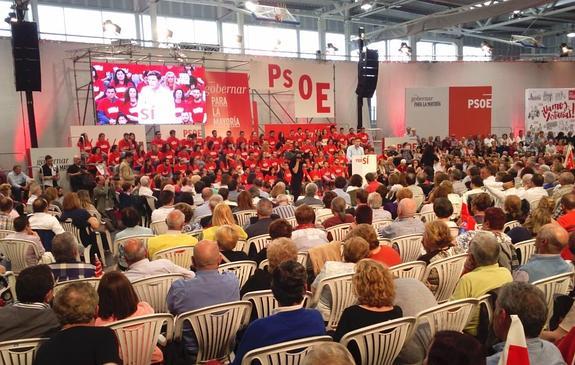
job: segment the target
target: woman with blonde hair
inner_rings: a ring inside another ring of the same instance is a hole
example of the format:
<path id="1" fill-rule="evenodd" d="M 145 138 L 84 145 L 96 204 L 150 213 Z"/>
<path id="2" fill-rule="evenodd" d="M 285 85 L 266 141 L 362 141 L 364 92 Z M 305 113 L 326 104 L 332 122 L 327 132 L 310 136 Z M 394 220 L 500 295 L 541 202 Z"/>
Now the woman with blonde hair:
<path id="1" fill-rule="evenodd" d="M 553 199 L 543 197 L 539 202 L 536 208 L 532 210 L 530 214 L 523 225 L 523 227 L 531 233 L 532 237 L 536 237 L 539 232 L 543 226 L 549 223 L 556 222 L 553 218 L 553 213 L 555 205 Z"/>
<path id="2" fill-rule="evenodd" d="M 270 195 L 271 198 L 275 200 L 279 195 L 286 194 L 286 187 L 285 183 L 281 182 L 276 183 L 271 190 Z"/>
<path id="3" fill-rule="evenodd" d="M 230 208 L 227 204 L 223 203 L 218 203 L 214 209 L 212 215 L 212 226 L 203 230 L 200 238 L 206 240 L 215 240 L 215 236 L 216 232 L 220 226 L 226 225 L 230 225 L 236 229 L 238 233 L 239 239 L 246 240 L 247 238 L 247 233 L 243 229 L 243 228 L 236 224 L 232 212 Z"/>
<path id="4" fill-rule="evenodd" d="M 242 251 L 234 251 L 235 248 L 239 239 L 239 234 L 235 227 L 230 225 L 222 225 L 216 230 L 215 237 L 217 242 L 222 256 L 225 262 L 233 262 L 238 261 L 249 260 L 249 259 L 246 253 Z"/>
<path id="5" fill-rule="evenodd" d="M 339 342 L 344 335 L 354 330 L 402 317 L 403 313 L 401 308 L 393 305 L 395 297 L 395 288 L 392 275 L 388 269 L 382 264 L 376 261 L 369 259 L 363 259 L 356 264 L 355 271 L 352 281 L 353 291 L 357 298 L 358 304 L 346 308 L 343 312 L 334 336 L 334 341 Z M 348 348 L 352 354 L 357 363 L 362 363 L 356 343 L 352 343 Z"/>

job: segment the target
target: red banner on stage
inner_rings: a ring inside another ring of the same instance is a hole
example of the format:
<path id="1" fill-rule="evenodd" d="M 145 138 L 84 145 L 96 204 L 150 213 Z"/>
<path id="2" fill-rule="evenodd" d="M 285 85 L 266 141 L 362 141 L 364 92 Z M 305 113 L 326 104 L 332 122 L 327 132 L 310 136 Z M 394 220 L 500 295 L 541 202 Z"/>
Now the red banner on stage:
<path id="1" fill-rule="evenodd" d="M 306 130 L 311 131 L 319 130 L 328 129 L 336 124 L 323 123 L 293 124 L 285 124 L 265 124 L 264 127 L 265 134 L 268 135 L 269 131 L 271 130 L 275 131 L 276 137 L 281 131 L 288 137 L 290 130 L 296 131 L 300 128 L 305 132 Z"/>
<path id="2" fill-rule="evenodd" d="M 249 88 L 248 83 L 248 75 L 244 73 L 216 72 L 206 72 L 207 87 L 206 88 L 208 96 L 207 101 L 207 112 L 208 116 L 205 128 L 206 135 L 210 134 L 212 130 L 217 130 L 219 136 L 224 136 L 226 131 L 230 130 L 234 136 L 238 136 L 240 131 L 244 131 L 246 136 L 250 135 L 253 129 Z"/>
<path id="3" fill-rule="evenodd" d="M 491 134 L 492 96 L 492 86 L 478 86 L 474 87 L 449 87 L 449 134 L 458 137 L 466 137 L 479 134 L 486 135 Z"/>

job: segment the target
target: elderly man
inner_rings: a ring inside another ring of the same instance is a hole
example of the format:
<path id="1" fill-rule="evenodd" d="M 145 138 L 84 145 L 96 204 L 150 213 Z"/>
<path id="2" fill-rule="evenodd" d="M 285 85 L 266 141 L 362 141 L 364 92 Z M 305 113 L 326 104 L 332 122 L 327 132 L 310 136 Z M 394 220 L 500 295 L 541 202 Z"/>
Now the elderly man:
<path id="1" fill-rule="evenodd" d="M 107 327 L 94 327 L 95 319 L 98 315 L 98 295 L 92 285 L 88 283 L 72 283 L 64 287 L 55 298 L 53 309 L 62 324 L 62 330 L 54 335 L 38 349 L 34 363 L 39 365 L 64 364 L 78 364 L 83 363 L 107 365 L 121 364 L 122 362 L 119 356 L 119 347 L 114 331 Z"/>
<path id="2" fill-rule="evenodd" d="M 79 256 L 78 251 L 79 245 L 77 242 L 75 237 L 69 232 L 65 232 L 55 236 L 52 242 L 52 253 L 56 262 L 49 265 L 54 275 L 55 280 L 58 282 L 69 280 L 73 280 L 85 278 L 90 278 L 95 276 L 95 268 L 93 265 L 78 261 L 77 259 Z"/>
<path id="3" fill-rule="evenodd" d="M 423 234 L 425 227 L 424 223 L 419 219 L 415 217 L 416 209 L 416 204 L 414 200 L 410 198 L 403 198 L 398 204 L 397 212 L 398 216 L 394 222 L 380 229 L 380 235 L 384 238 L 393 238 L 404 235 L 413 234 Z"/>
<path id="4" fill-rule="evenodd" d="M 499 267 L 498 262 L 500 251 L 500 246 L 494 234 L 490 232 L 485 232 L 481 231 L 475 235 L 470 244 L 469 254 L 469 258 L 473 263 L 474 270 L 462 276 L 459 280 L 452 296 L 450 300 L 456 300 L 468 298 L 478 298 L 491 290 L 498 288 L 507 283 L 513 281 L 510 271 L 503 267 Z M 475 310 L 468 323 L 465 331 L 475 336 L 477 333 L 477 328 L 479 321 L 479 315 L 478 310 Z"/>
<path id="5" fill-rule="evenodd" d="M 555 188 L 552 196 L 555 202 L 559 201 L 565 195 L 572 192 L 574 188 L 575 176 L 570 172 L 564 172 L 559 175 L 558 181 L 559 183 Z"/>
<path id="6" fill-rule="evenodd" d="M 224 202 L 224 198 L 220 195 L 216 194 L 211 196 L 207 202 L 210 211 L 208 215 L 201 216 L 197 216 L 196 219 L 198 219 L 201 227 L 204 228 L 210 227 L 212 224 L 212 217 L 213 211 L 218 204 Z"/>
<path id="7" fill-rule="evenodd" d="M 547 319 L 547 304 L 543 293 L 539 288 L 527 283 L 514 282 L 506 285 L 501 288 L 498 294 L 492 323 L 494 334 L 502 341 L 492 347 L 497 352 L 487 358 L 486 365 L 497 365 L 504 350 L 506 341 L 511 323 L 511 315 L 517 315 L 521 321 L 526 339 L 530 365 L 564 365 L 565 363 L 560 352 L 555 345 L 538 337 Z"/>
<path id="8" fill-rule="evenodd" d="M 151 197 L 153 196 L 153 192 L 150 188 L 150 178 L 147 176 L 142 176 L 139 181 L 140 185 L 137 191 L 137 194 L 141 196 L 147 196 Z"/>
<path id="9" fill-rule="evenodd" d="M 58 319 L 50 307 L 53 296 L 54 279 L 49 267 L 46 265 L 39 265 L 29 267 L 21 271 L 16 280 L 16 292 L 18 299 L 17 303 L 0 309 L 0 341 L 5 341 L 29 338 L 48 337 L 59 330 L 60 326 Z"/>
<path id="10" fill-rule="evenodd" d="M 32 230 L 30 226 L 28 216 L 20 216 L 14 220 L 14 228 L 15 232 L 8 235 L 4 238 L 9 239 L 24 240 L 32 242 L 36 248 L 36 250 L 31 246 L 29 246 L 26 252 L 26 262 L 28 266 L 36 265 L 43 256 L 47 259 L 51 258 L 51 254 L 47 253 L 37 233 Z"/>
<path id="11" fill-rule="evenodd" d="M 167 302 L 170 313 L 174 315 L 178 315 L 185 312 L 217 304 L 231 302 L 240 300 L 239 289 L 239 282 L 235 274 L 228 272 L 219 273 L 218 268 L 222 260 L 218 246 L 216 241 L 202 240 L 195 246 L 194 255 L 192 259 L 196 272 L 196 276 L 191 279 L 181 279 L 174 282 L 171 286 L 167 296 Z M 187 350 L 192 353 L 197 352 L 197 347 L 193 332 L 189 326 L 184 326 L 184 338 Z"/>
<path id="12" fill-rule="evenodd" d="M 246 226 L 245 230 L 249 238 L 251 238 L 259 235 L 268 234 L 268 230 L 269 226 L 273 220 L 272 215 L 273 206 L 270 200 L 263 198 L 256 204 L 257 219 L 251 223 Z"/>
<path id="13" fill-rule="evenodd" d="M 575 193 L 566 194 L 562 197 L 560 202 L 563 213 L 557 220 L 557 223 L 563 227 L 563 228 L 569 232 L 575 231 Z"/>
<path id="14" fill-rule="evenodd" d="M 351 199 L 349 194 L 344 190 L 346 186 L 347 182 L 347 180 L 342 176 L 337 176 L 334 183 L 336 188 L 332 190 L 332 191 L 337 194 L 337 196 L 344 198 L 345 201 L 348 206 L 351 206 Z"/>
<path id="15" fill-rule="evenodd" d="M 166 259 L 158 259 L 151 261 L 147 258 L 148 254 L 145 244 L 142 239 L 129 239 L 124 244 L 124 249 L 126 262 L 128 265 L 128 270 L 123 272 L 130 281 L 134 281 L 152 276 L 164 274 L 183 274 L 185 278 L 190 279 L 194 278 L 195 274 L 191 271 L 183 268 Z M 189 264 L 191 267 L 191 262 Z"/>
<path id="16" fill-rule="evenodd" d="M 272 209 L 272 214 L 278 215 L 279 217 L 284 219 L 291 218 L 295 216 L 295 210 L 294 206 L 290 204 L 289 196 L 285 194 L 281 194 L 276 197 L 277 206 Z"/>
<path id="17" fill-rule="evenodd" d="M 165 220 L 170 212 L 174 210 L 174 205 L 175 195 L 173 191 L 167 190 L 163 190 L 159 196 L 158 202 L 160 205 L 160 207 L 152 211 L 151 218 L 151 222 L 161 221 Z"/>
<path id="18" fill-rule="evenodd" d="M 65 232 L 57 218 L 47 212 L 48 210 L 48 205 L 47 201 L 43 198 L 37 198 L 32 205 L 33 213 L 29 217 L 29 221 L 30 225 L 33 230 L 47 230 L 51 231 L 56 235 L 63 233 Z"/>
<path id="19" fill-rule="evenodd" d="M 173 210 L 167 215 L 166 222 L 169 230 L 164 234 L 159 235 L 148 239 L 148 257 L 153 259 L 154 254 L 161 250 L 181 246 L 193 246 L 197 243 L 197 239 L 190 235 L 181 233 L 183 227 L 185 223 L 185 215 L 179 210 Z"/>
<path id="20" fill-rule="evenodd" d="M 318 186 L 314 183 L 308 183 L 305 188 L 305 196 L 301 198 L 295 202 L 295 206 L 297 207 L 304 204 L 309 205 L 314 205 L 319 206 L 323 205 L 322 201 L 316 197 L 316 195 L 318 191 Z"/>
<path id="21" fill-rule="evenodd" d="M 209 200 L 213 195 L 213 191 L 210 187 L 206 187 L 202 189 L 201 196 L 203 200 L 203 204 L 202 204 L 195 209 L 194 216 L 194 221 L 200 219 L 198 218 L 203 217 L 211 215 L 212 210 L 210 208 L 209 204 Z"/>
<path id="22" fill-rule="evenodd" d="M 11 185 L 12 193 L 17 201 L 22 201 L 22 191 L 27 189 L 28 185 L 33 179 L 28 176 L 22 172 L 22 168 L 21 165 L 15 165 L 11 171 L 7 175 L 7 182 Z"/>
<path id="23" fill-rule="evenodd" d="M 537 235 L 535 243 L 537 253 L 533 255 L 526 264 L 522 266 L 515 272 L 514 277 L 515 281 L 527 282 L 531 283 L 552 276 L 572 271 L 572 267 L 562 258 L 560 254 L 563 248 L 567 246 L 569 237 L 567 231 L 560 226 L 554 223 L 550 223 L 543 226 Z"/>

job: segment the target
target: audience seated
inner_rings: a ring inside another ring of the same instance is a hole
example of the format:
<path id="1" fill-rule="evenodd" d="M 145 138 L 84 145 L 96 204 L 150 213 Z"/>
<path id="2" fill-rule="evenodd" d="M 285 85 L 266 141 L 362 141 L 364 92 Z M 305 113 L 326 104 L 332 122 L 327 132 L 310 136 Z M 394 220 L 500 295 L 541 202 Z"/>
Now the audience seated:
<path id="1" fill-rule="evenodd" d="M 233 210 L 234 213 L 247 210 L 255 210 L 255 207 L 253 201 L 252 195 L 248 191 L 244 190 L 239 193 L 237 199 L 237 205 Z"/>
<path id="2" fill-rule="evenodd" d="M 31 245 L 26 252 L 26 263 L 29 267 L 35 265 L 45 256 L 47 260 L 51 260 L 51 254 L 46 252 L 38 234 L 31 229 L 28 217 L 26 216 L 21 216 L 17 218 L 13 222 L 15 233 L 8 234 L 5 238 L 10 239 L 24 240 L 32 242 L 36 249 L 36 253 Z"/>
<path id="3" fill-rule="evenodd" d="M 115 234 L 115 239 L 118 240 L 123 239 L 130 236 L 143 235 L 153 235 L 153 231 L 149 228 L 141 226 L 141 219 L 140 215 L 136 209 L 132 207 L 128 207 L 121 210 L 121 219 L 122 223 L 126 228 L 120 231 Z"/>
<path id="4" fill-rule="evenodd" d="M 287 220 L 283 219 L 275 219 L 270 225 L 268 230 L 269 238 L 270 242 L 278 238 L 283 238 L 281 237 L 289 238 L 291 241 L 292 235 L 293 227 Z M 267 258 L 267 245 L 254 257 L 250 257 L 250 260 L 255 260 L 258 264 Z"/>
<path id="5" fill-rule="evenodd" d="M 371 225 L 373 222 L 373 212 L 371 208 L 367 205 L 361 205 L 357 207 L 356 206 L 354 219 L 351 225 L 352 228 L 360 224 L 367 224 Z"/>
<path id="6" fill-rule="evenodd" d="M 358 191 L 358 190 L 362 190 L 363 179 L 361 175 L 357 174 L 355 174 L 350 177 L 348 188 L 347 186 L 346 192 L 350 195 L 351 205 L 352 206 L 356 206 L 357 202 L 356 201 L 356 195 Z"/>
<path id="7" fill-rule="evenodd" d="M 60 219 L 64 221 L 70 219 L 75 227 L 79 229 L 79 237 L 81 241 L 80 243 L 86 247 L 92 245 L 90 253 L 91 259 L 94 254 L 98 252 L 94 230 L 98 229 L 100 222 L 96 217 L 91 216 L 87 210 L 82 208 L 78 194 L 74 192 L 65 193 L 63 204 L 63 211 Z"/>
<path id="8" fill-rule="evenodd" d="M 197 228 L 200 228 L 192 222 L 194 211 L 194 207 L 188 203 L 180 202 L 174 205 L 174 209 L 181 211 L 184 215 L 184 225 L 182 229 L 182 233 L 188 233 L 193 231 Z M 211 224 L 211 217 L 209 221 Z"/>
<path id="9" fill-rule="evenodd" d="M 450 300 L 456 300 L 468 298 L 478 298 L 492 290 L 512 281 L 511 273 L 507 268 L 498 266 L 501 247 L 495 235 L 490 232 L 479 231 L 473 238 L 470 243 L 468 260 L 474 269 L 461 277 L 458 282 Z M 465 329 L 466 332 L 475 336 L 477 332 L 478 319 L 478 310 L 475 309 Z"/>
<path id="10" fill-rule="evenodd" d="M 238 241 L 239 237 L 238 232 L 234 226 L 228 225 L 222 225 L 217 229 L 215 236 L 222 258 L 224 262 L 231 262 L 249 260 L 248 255 L 243 251 L 234 251 Z"/>
<path id="11" fill-rule="evenodd" d="M 372 209 L 373 213 L 373 221 L 386 220 L 391 220 L 392 216 L 390 212 L 386 211 L 383 207 L 383 203 L 382 198 L 380 194 L 376 192 L 368 194 L 368 206 Z"/>
<path id="12" fill-rule="evenodd" d="M 0 308 L 0 341 L 6 341 L 29 338 L 34 338 L 47 337 L 59 330 L 60 326 L 58 319 L 50 307 L 53 296 L 54 279 L 49 267 L 46 265 L 37 265 L 25 269 L 21 271 L 16 280 L 16 294 L 19 300 L 14 304 Z"/>
<path id="13" fill-rule="evenodd" d="M 346 205 L 351 206 L 351 200 L 350 196 L 344 189 L 347 183 L 347 180 L 342 176 L 337 176 L 335 179 L 334 183 L 335 187 L 332 191 L 339 197 L 343 198 L 346 204 Z"/>
<path id="14" fill-rule="evenodd" d="M 235 274 L 231 272 L 227 272 L 219 273 L 218 268 L 222 260 L 218 246 L 216 242 L 207 240 L 202 240 L 194 247 L 194 255 L 192 259 L 193 266 L 196 270 L 196 276 L 190 279 L 181 279 L 176 281 L 171 285 L 167 297 L 167 303 L 170 313 L 177 315 L 189 311 L 199 309 L 213 305 L 240 300 L 239 289 L 239 282 Z M 197 344 L 188 323 L 184 328 L 184 332 L 183 336 L 188 352 L 192 354 L 197 353 Z"/>
<path id="15" fill-rule="evenodd" d="M 132 282 L 141 279 L 156 275 L 167 274 L 182 274 L 187 278 L 192 278 L 196 275 L 191 271 L 183 268 L 166 259 L 157 259 L 150 261 L 148 258 L 148 252 L 142 239 L 130 239 L 125 242 L 124 246 L 127 269 L 124 273 L 127 278 Z"/>
<path id="16" fill-rule="evenodd" d="M 557 223 L 563 227 L 566 231 L 570 232 L 575 230 L 575 193 L 569 193 L 562 196 L 560 202 L 563 214 L 557 219 Z"/>
<path id="17" fill-rule="evenodd" d="M 423 222 L 419 218 L 415 217 L 416 209 L 416 205 L 413 199 L 409 198 L 405 198 L 400 201 L 397 208 L 398 214 L 398 218 L 388 225 L 381 228 L 379 233 L 384 238 L 390 238 L 392 239 L 400 236 L 412 234 L 423 234 L 425 227 Z"/>
<path id="18" fill-rule="evenodd" d="M 316 217 L 313 208 L 305 204 L 298 206 L 295 214 L 297 225 L 292 234 L 292 238 L 297 247 L 298 251 L 306 251 L 313 247 L 329 242 L 327 232 L 322 228 L 315 225 Z"/>
<path id="19" fill-rule="evenodd" d="M 560 255 L 563 249 L 567 246 L 569 238 L 567 231 L 557 224 L 551 223 L 542 227 L 537 236 L 535 241 L 536 253 L 532 255 L 527 263 L 514 272 L 514 280 L 531 283 L 552 276 L 573 271 L 573 267 L 564 260 Z"/>
<path id="20" fill-rule="evenodd" d="M 295 210 L 294 206 L 290 204 L 289 196 L 285 194 L 279 194 L 275 200 L 277 205 L 272 210 L 272 214 L 278 215 L 279 217 L 284 219 L 291 218 L 295 216 Z"/>
<path id="21" fill-rule="evenodd" d="M 151 314 L 154 314 L 154 309 L 146 302 L 140 301 L 132 285 L 125 275 L 119 272 L 108 272 L 101 277 L 97 291 L 99 300 L 97 317 L 95 321 L 95 326 L 105 326 L 124 319 L 134 318 Z M 160 363 L 163 361 L 163 354 L 159 348 L 155 347 L 151 360 L 153 364 Z"/>
<path id="22" fill-rule="evenodd" d="M 303 361 L 302 365 L 321 365 L 325 364 L 336 365 L 352 365 L 355 363 L 351 354 L 345 346 L 337 342 L 326 342 L 324 343 L 315 345 L 310 348 Z"/>
<path id="23" fill-rule="evenodd" d="M 213 212 L 212 219 L 212 223 L 211 227 L 204 229 L 201 234 L 201 239 L 211 240 L 215 240 L 215 236 L 216 232 L 220 226 L 225 225 L 230 225 L 234 227 L 237 231 L 239 235 L 239 239 L 246 240 L 247 238 L 247 234 L 242 227 L 236 224 L 236 223 L 231 210 L 229 206 L 223 202 L 216 205 Z"/>
<path id="24" fill-rule="evenodd" d="M 428 365 L 484 365 L 486 360 L 482 344 L 475 338 L 471 335 L 454 331 L 440 331 L 435 334 L 428 352 L 426 363 Z"/>
<path id="25" fill-rule="evenodd" d="M 57 218 L 47 212 L 48 204 L 46 200 L 42 198 L 38 198 L 40 199 L 36 199 L 32 205 L 33 213 L 29 217 L 29 221 L 30 225 L 33 230 L 50 230 L 56 235 L 65 232 Z"/>
<path id="26" fill-rule="evenodd" d="M 194 215 L 195 217 L 194 222 L 199 224 L 202 228 L 207 228 L 212 226 L 213 211 L 218 204 L 225 202 L 222 196 L 218 194 L 214 194 L 206 201 L 209 209 L 209 213 L 201 216 L 196 216 L 196 212 L 194 210 Z"/>
<path id="27" fill-rule="evenodd" d="M 170 212 L 173 211 L 174 200 L 175 196 L 174 192 L 167 190 L 162 190 L 159 197 L 157 204 L 158 208 L 152 211 L 151 218 L 152 222 L 162 221 L 166 220 L 167 217 Z"/>
<path id="28" fill-rule="evenodd" d="M 346 239 L 347 240 L 353 237 L 360 237 L 366 240 L 369 245 L 370 252 L 368 257 L 389 267 L 401 264 L 401 259 L 397 251 L 386 245 L 380 245 L 377 234 L 373 226 L 366 224 L 360 224 L 356 226 L 347 234 Z"/>
<path id="29" fill-rule="evenodd" d="M 181 246 L 193 246 L 197 243 L 197 239 L 190 235 L 182 233 L 181 232 L 185 222 L 185 216 L 181 211 L 173 209 L 167 216 L 166 221 L 169 230 L 164 234 L 149 238 L 147 243 L 148 245 L 148 252 L 149 258 L 153 258 L 155 253 L 161 250 Z"/>
<path id="30" fill-rule="evenodd" d="M 436 216 L 436 219 L 445 223 L 450 230 L 453 238 L 457 237 L 459 229 L 458 224 L 451 220 L 451 218 L 453 215 L 453 206 L 451 202 L 448 198 L 438 198 L 434 200 L 433 207 L 433 211 Z"/>
<path id="31" fill-rule="evenodd" d="M 318 186 L 314 183 L 308 183 L 305 188 L 305 195 L 299 199 L 295 202 L 295 206 L 298 207 L 302 205 L 306 205 L 321 206 L 323 205 L 322 201 L 316 197 L 318 190 Z"/>
<path id="32" fill-rule="evenodd" d="M 251 323 L 244 334 L 235 354 L 233 365 L 240 365 L 245 354 L 251 350 L 275 344 L 302 338 L 325 335 L 325 327 L 320 313 L 316 310 L 303 308 L 302 304 L 306 290 L 307 277 L 305 268 L 295 261 L 284 261 L 272 271 L 271 290 L 279 305 L 274 314 L 268 317 L 259 319 Z"/>
<path id="33" fill-rule="evenodd" d="M 51 365 L 55 364 L 70 365 L 83 363 L 87 364 L 110 365 L 121 364 L 116 336 L 112 329 L 105 327 L 98 327 L 94 326 L 98 313 L 98 295 L 90 283 L 74 283 L 63 287 L 54 300 L 54 310 L 62 326 L 62 330 L 54 335 L 38 349 L 34 363 L 40 365 Z"/>
<path id="34" fill-rule="evenodd" d="M 343 312 L 333 339 L 339 342 L 344 335 L 354 330 L 390 320 L 402 317 L 403 314 L 401 308 L 393 305 L 395 293 L 392 275 L 386 267 L 380 263 L 369 259 L 358 261 L 355 269 L 355 273 L 353 277 L 353 289 L 357 296 L 358 304 L 346 308 Z M 352 343 L 348 348 L 352 354 L 357 364 L 362 362 L 357 346 Z"/>
<path id="35" fill-rule="evenodd" d="M 86 278 L 90 278 L 95 276 L 95 269 L 94 265 L 78 261 L 79 255 L 78 248 L 83 246 L 79 245 L 72 233 L 68 232 L 64 232 L 55 236 L 52 242 L 52 253 L 56 262 L 49 264 L 56 282 L 60 282 L 70 280 L 74 280 Z"/>
<path id="36" fill-rule="evenodd" d="M 247 233 L 247 237 L 250 238 L 268 233 L 269 226 L 273 220 L 272 214 L 273 206 L 272 202 L 266 198 L 261 198 L 258 202 L 256 206 L 257 216 L 255 219 L 252 218 L 251 222 L 245 226 L 245 232 Z"/>
<path id="37" fill-rule="evenodd" d="M 547 305 L 546 300 L 542 291 L 531 284 L 519 282 L 513 282 L 502 287 L 498 294 L 492 324 L 494 333 L 501 342 L 493 346 L 495 354 L 487 357 L 486 365 L 497 365 L 504 349 L 511 321 L 510 316 L 517 315 L 521 321 L 526 339 L 529 356 L 529 363 L 532 365 L 564 365 L 565 363 L 559 350 L 551 343 L 538 337 L 547 319 Z"/>
<path id="38" fill-rule="evenodd" d="M 350 223 L 354 222 L 354 216 L 346 213 L 346 203 L 343 197 L 335 197 L 331 202 L 331 211 L 333 214 L 333 216 L 325 220 L 322 224 L 325 229 L 329 228 L 336 225 Z"/>
<path id="39" fill-rule="evenodd" d="M 0 229 L 5 230 L 13 230 L 13 221 L 15 217 L 11 214 L 13 210 L 13 203 L 12 199 L 8 197 L 0 196 Z"/>
<path id="40" fill-rule="evenodd" d="M 313 282 L 311 288 L 314 293 L 317 290 L 322 279 L 343 274 L 353 273 L 356 267 L 356 263 L 365 258 L 367 258 L 370 252 L 368 242 L 361 237 L 356 236 L 348 239 L 343 243 L 343 256 L 344 262 L 332 261 L 325 262 L 324 266 Z M 328 320 L 332 302 L 332 294 L 328 288 L 323 289 L 317 308 L 322 314 L 324 320 Z"/>

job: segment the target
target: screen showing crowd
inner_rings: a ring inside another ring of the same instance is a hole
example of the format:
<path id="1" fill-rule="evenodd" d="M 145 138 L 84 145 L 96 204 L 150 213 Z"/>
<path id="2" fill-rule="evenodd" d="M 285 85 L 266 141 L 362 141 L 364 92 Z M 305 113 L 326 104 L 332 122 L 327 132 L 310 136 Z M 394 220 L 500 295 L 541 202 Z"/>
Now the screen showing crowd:
<path id="1" fill-rule="evenodd" d="M 92 63 L 92 85 L 96 108 L 97 121 L 101 125 L 128 124 L 197 124 L 206 123 L 207 119 L 206 106 L 206 93 L 205 68 L 194 65 L 179 66 L 128 64 L 98 63 Z"/>

